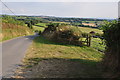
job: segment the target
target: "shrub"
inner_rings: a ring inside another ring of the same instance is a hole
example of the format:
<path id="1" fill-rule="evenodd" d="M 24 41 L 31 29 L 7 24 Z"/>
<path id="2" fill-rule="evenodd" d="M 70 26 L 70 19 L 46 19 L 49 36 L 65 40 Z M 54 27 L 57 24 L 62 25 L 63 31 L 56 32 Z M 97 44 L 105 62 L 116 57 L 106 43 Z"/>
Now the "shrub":
<path id="1" fill-rule="evenodd" d="M 120 73 L 120 22 L 116 21 L 111 21 L 113 22 L 108 22 L 104 25 L 103 26 L 102 28 L 104 33 L 103 35 L 105 39 L 106 43 L 106 48 L 105 55 L 103 59 L 103 63 L 105 67 L 105 71 L 107 71 L 110 75 L 110 72 L 112 76 L 113 75 L 112 77 L 116 76 L 117 78 L 118 76 L 117 75 Z"/>
<path id="2" fill-rule="evenodd" d="M 57 42 L 65 43 L 68 44 L 68 43 L 71 44 L 78 44 L 79 46 L 80 41 L 79 43 L 79 38 L 82 37 L 82 33 L 77 27 L 65 25 L 63 24 L 60 24 L 56 25 L 48 25 L 48 26 L 44 31 L 42 34 L 43 34 L 43 36 L 47 37 L 47 38 Z"/>

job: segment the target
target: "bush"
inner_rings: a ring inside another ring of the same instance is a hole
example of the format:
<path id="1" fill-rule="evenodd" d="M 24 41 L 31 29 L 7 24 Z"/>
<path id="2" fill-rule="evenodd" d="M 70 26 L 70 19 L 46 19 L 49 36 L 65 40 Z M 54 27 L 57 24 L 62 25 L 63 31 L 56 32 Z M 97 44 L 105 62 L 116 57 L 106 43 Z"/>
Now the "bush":
<path id="1" fill-rule="evenodd" d="M 47 38 L 57 42 L 65 43 L 68 44 L 68 43 L 71 44 L 78 44 L 79 46 L 79 38 L 82 37 L 82 32 L 76 27 L 72 26 L 68 26 L 61 24 L 57 24 L 59 25 L 48 25 L 48 26 L 44 31 L 42 34 L 43 34 L 43 36 L 47 37 Z"/>
<path id="2" fill-rule="evenodd" d="M 108 22 L 104 25 L 103 26 L 102 28 L 104 33 L 103 35 L 105 39 L 106 43 L 106 48 L 105 55 L 103 59 L 103 63 L 105 67 L 105 71 L 109 72 L 107 73 L 114 76 L 110 76 L 111 77 L 115 77 L 116 75 L 116 77 L 120 77 L 120 76 L 117 76 L 120 72 L 120 22 L 116 21 L 111 21 L 113 22 Z"/>

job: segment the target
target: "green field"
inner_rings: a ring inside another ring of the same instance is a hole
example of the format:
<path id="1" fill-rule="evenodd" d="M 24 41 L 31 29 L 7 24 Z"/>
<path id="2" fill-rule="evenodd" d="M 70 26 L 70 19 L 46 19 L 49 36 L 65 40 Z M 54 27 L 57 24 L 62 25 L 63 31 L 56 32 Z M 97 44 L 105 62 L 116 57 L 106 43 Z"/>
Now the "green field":
<path id="1" fill-rule="evenodd" d="M 99 51 L 102 51 L 102 53 L 105 49 L 105 44 L 102 44 L 102 42 L 100 38 L 92 38 L 91 41 L 91 47 Z M 103 34 L 103 31 L 98 29 L 90 28 L 83 27 L 79 27 L 80 30 L 84 33 L 88 33 L 92 31 L 94 31 L 96 33 Z M 85 41 L 85 38 L 81 39 L 84 41 Z"/>
<path id="2" fill-rule="evenodd" d="M 94 31 L 96 33 L 103 34 L 103 31 L 98 29 L 92 28 L 83 27 L 79 27 L 80 30 L 84 33 L 88 33 L 92 31 Z"/>
<path id="3" fill-rule="evenodd" d="M 37 30 L 43 32 L 45 28 L 44 27 L 32 26 L 35 32 Z"/>
<path id="4" fill-rule="evenodd" d="M 37 23 L 39 24 L 35 24 L 35 26 L 42 27 L 47 27 L 47 23 Z"/>
<path id="5" fill-rule="evenodd" d="M 105 51 L 105 47 L 106 47 L 104 43 L 102 45 L 102 43 L 101 39 L 97 38 L 92 38 L 91 41 L 91 47 L 99 51 L 104 52 Z"/>

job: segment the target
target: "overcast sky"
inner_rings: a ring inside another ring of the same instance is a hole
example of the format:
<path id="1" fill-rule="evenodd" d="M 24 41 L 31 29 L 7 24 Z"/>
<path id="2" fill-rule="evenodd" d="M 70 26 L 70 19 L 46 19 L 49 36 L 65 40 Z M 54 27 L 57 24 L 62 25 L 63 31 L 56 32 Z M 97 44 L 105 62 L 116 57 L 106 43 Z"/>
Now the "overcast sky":
<path id="1" fill-rule="evenodd" d="M 120 0 L 1 0 L 4 2 L 119 2 Z"/>
<path id="2" fill-rule="evenodd" d="M 67 17 L 73 17 L 90 18 L 117 18 L 118 16 L 118 2 L 110 0 L 111 2 L 94 2 L 96 1 L 91 2 L 87 1 L 89 2 L 67 2 L 68 1 L 66 0 L 63 1 L 67 1 L 65 2 L 16 2 L 10 1 L 12 2 L 4 2 L 15 14 L 24 15 L 43 15 L 50 16 Z M 2 13 L 5 14 L 12 14 L 3 4 L 2 9 Z M 4 1 L 6 0 L 1 0 Z"/>

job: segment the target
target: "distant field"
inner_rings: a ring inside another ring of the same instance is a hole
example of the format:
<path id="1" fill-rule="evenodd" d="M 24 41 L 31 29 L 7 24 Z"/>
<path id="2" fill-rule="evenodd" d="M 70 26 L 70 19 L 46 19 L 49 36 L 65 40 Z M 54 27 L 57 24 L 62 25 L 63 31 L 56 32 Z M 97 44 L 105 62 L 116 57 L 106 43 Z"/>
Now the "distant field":
<path id="1" fill-rule="evenodd" d="M 34 30 L 37 30 L 43 32 L 45 28 L 44 27 L 32 26 Z"/>
<path id="2" fill-rule="evenodd" d="M 96 29 L 95 28 L 88 28 L 88 27 L 78 27 L 82 32 L 88 33 L 92 31 L 93 31 L 100 34 L 103 34 L 102 30 Z M 35 29 L 38 29 L 38 30 L 44 30 L 45 27 L 47 27 L 47 25 L 48 23 L 39 23 L 34 26 L 33 26 Z M 58 23 L 58 22 L 53 22 L 53 23 Z M 61 23 L 64 23 L 64 22 L 61 22 Z M 38 26 L 38 28 L 37 27 Z M 59 23 L 60 23 L 60 22 Z M 66 23 L 66 22 L 65 23 Z"/>
<path id="3" fill-rule="evenodd" d="M 70 22 L 62 22 L 52 21 L 52 23 L 59 23 L 70 24 Z"/>
<path id="4" fill-rule="evenodd" d="M 94 23 L 82 23 L 82 25 L 87 26 L 97 27 L 96 26 L 96 24 Z"/>
<path id="5" fill-rule="evenodd" d="M 100 23 L 104 21 L 82 21 L 84 24 L 85 22 L 92 23 L 96 23 L 94 22 Z"/>
<path id="6" fill-rule="evenodd" d="M 84 33 L 88 33 L 92 31 L 94 31 L 96 33 L 103 34 L 103 31 L 98 29 L 91 28 L 83 27 L 77 27 Z"/>
<path id="7" fill-rule="evenodd" d="M 35 26 L 43 27 L 47 27 L 47 23 L 37 23 L 39 24 L 35 24 Z"/>

